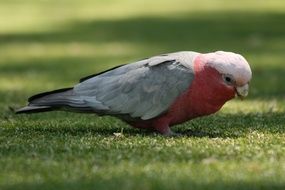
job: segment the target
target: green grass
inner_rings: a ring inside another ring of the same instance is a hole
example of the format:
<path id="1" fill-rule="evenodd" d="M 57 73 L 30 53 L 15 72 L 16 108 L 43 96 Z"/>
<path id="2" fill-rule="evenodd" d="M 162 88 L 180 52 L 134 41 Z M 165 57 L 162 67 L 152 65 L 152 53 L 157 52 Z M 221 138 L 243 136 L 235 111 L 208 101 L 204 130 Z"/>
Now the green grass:
<path id="1" fill-rule="evenodd" d="M 285 3 L 281 1 L 257 1 L 197 0 L 159 0 L 155 1 L 113 0 L 99 1 L 51 0 L 47 1 L 29 0 L 0 0 L 0 124 L 0 189 L 130 189 L 285 189 L 285 183 L 285 53 Z M 174 127 L 175 131 L 185 134 L 183 137 L 167 138 L 149 132 L 131 128 L 115 118 L 59 112 L 30 115 L 16 115 L 10 110 L 23 106 L 30 95 L 40 92 L 73 85 L 82 77 L 118 65 L 161 53 L 172 52 L 180 50 L 193 50 L 203 52 L 222 50 L 239 52 L 247 58 L 253 68 L 253 78 L 249 97 L 243 101 L 235 100 L 227 103 L 218 114 L 199 119 Z"/>

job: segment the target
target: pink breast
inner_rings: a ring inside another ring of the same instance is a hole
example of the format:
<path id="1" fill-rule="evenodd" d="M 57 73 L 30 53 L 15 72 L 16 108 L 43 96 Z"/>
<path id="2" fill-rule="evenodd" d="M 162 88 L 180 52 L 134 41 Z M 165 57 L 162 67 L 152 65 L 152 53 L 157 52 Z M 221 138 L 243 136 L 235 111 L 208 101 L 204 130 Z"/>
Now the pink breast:
<path id="1" fill-rule="evenodd" d="M 201 116 L 208 115 L 217 112 L 225 103 L 227 101 L 235 97 L 235 91 L 233 87 L 226 86 L 223 82 L 221 78 L 221 74 L 217 72 L 214 68 L 207 66 L 201 57 L 197 57 L 194 63 L 194 67 L 195 77 L 190 86 L 188 90 L 179 97 L 177 99 L 172 105 L 167 113 L 164 117 L 168 118 L 170 125 L 181 123 L 188 120 Z"/>

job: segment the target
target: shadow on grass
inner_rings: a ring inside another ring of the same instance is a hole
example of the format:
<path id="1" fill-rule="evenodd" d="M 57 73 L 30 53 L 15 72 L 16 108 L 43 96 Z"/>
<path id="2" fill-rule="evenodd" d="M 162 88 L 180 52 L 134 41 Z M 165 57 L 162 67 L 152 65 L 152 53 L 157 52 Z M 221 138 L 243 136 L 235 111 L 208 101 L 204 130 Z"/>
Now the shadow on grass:
<path id="1" fill-rule="evenodd" d="M 31 43 L 35 42 L 50 43 L 57 42 L 55 43 L 77 42 L 104 43 L 116 41 L 124 42 L 137 43 L 146 47 L 154 46 L 173 51 L 177 50 L 186 49 L 201 50 L 206 51 L 221 48 L 244 52 L 249 51 L 268 52 L 271 47 L 262 46 L 269 40 L 282 40 L 285 36 L 285 14 L 269 13 L 230 12 L 210 12 L 206 13 L 199 13 L 188 15 L 183 15 L 177 18 L 153 18 L 149 17 L 143 18 L 133 18 L 120 20 L 88 21 L 75 22 L 70 24 L 65 30 L 53 32 L 41 33 L 15 34 L 1 34 L 0 41 L 2 45 L 13 43 Z M 271 49 L 271 51 L 282 53 L 284 52 L 284 48 L 279 47 L 279 49 Z"/>

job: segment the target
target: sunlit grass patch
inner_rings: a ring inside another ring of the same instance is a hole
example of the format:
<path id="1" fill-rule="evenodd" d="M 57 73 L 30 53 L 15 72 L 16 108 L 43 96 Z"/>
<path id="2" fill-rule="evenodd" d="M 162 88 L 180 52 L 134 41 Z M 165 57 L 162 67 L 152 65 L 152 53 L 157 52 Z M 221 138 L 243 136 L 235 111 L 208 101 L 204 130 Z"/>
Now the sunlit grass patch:
<path id="1" fill-rule="evenodd" d="M 244 100 L 240 101 L 240 100 L 231 101 L 225 104 L 225 105 L 222 110 L 222 113 L 231 113 L 229 114 L 244 113 L 242 114 L 254 113 L 258 114 L 258 113 L 262 114 L 267 113 L 281 113 L 285 111 L 285 101 L 280 100 L 276 99 L 250 99 L 248 100 Z"/>
<path id="2" fill-rule="evenodd" d="M 42 58 L 40 59 L 49 58 L 47 59 L 56 58 L 62 58 L 69 57 L 67 58 L 78 57 L 94 57 L 94 59 L 102 56 L 106 57 L 123 56 L 128 56 L 137 53 L 141 47 L 132 44 L 121 42 L 102 43 L 90 42 L 91 43 L 83 42 L 75 42 L 63 43 L 42 43 L 38 42 L 30 43 L 13 43 L 0 47 L 1 50 L 0 55 L 1 56 L 0 65 L 9 64 L 13 64 L 13 62 L 23 63 L 23 64 L 30 60 L 37 59 Z"/>

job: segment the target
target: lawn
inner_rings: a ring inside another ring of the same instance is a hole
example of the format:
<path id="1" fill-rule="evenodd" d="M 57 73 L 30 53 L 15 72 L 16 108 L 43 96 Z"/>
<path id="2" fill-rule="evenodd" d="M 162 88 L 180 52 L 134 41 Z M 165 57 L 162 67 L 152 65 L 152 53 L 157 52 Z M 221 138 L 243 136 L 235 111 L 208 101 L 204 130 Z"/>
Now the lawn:
<path id="1" fill-rule="evenodd" d="M 285 189 L 285 23 L 285 3 L 280 0 L 271 1 L 245 0 L 236 1 L 218 0 L 147 0 L 143 1 L 127 0 L 95 0 L 51 0 L 47 1 L 31 0 L 0 0 L 0 166 L 0 189 L 195 189 Z M 234 100 L 226 104 L 219 113 L 174 127 L 174 131 L 181 133 L 185 136 L 168 138 L 149 132 L 131 128 L 115 118 L 61 112 L 45 113 L 30 115 L 15 115 L 12 110 L 23 106 L 29 96 L 39 92 L 75 85 L 79 78 L 119 65 L 162 53 L 173 52 L 180 50 L 192 50 L 202 52 L 221 50 L 239 52 L 247 58 L 253 70 L 253 79 L 250 85 L 250 96 L 244 101 Z"/>

